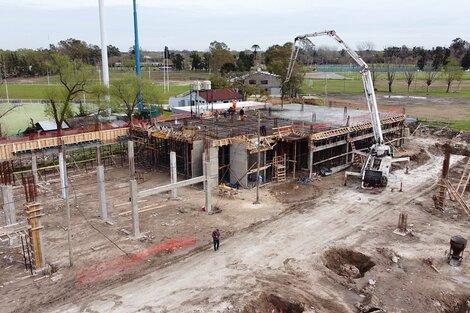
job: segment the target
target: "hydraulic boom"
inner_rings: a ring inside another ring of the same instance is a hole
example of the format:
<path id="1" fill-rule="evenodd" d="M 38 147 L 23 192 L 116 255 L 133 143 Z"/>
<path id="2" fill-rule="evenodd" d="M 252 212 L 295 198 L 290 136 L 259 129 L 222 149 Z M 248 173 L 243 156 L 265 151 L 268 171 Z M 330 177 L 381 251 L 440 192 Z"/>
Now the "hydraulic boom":
<path id="1" fill-rule="evenodd" d="M 388 175 L 391 164 L 393 161 L 391 156 L 392 152 L 390 146 L 384 144 L 384 140 L 381 125 L 371 72 L 370 68 L 356 52 L 350 48 L 334 30 L 316 32 L 295 37 L 293 45 L 286 77 L 284 84 L 288 82 L 292 75 L 297 57 L 300 49 L 300 43 L 305 40 L 313 37 L 326 36 L 332 37 L 355 61 L 361 67 L 361 71 L 365 94 L 372 125 L 375 142 L 370 148 L 366 161 L 363 165 L 361 172 L 357 174 L 362 177 L 362 187 L 385 186 L 388 180 Z M 347 172 L 347 175 L 357 175 L 355 173 Z M 395 160 L 399 162 L 404 160 Z"/>

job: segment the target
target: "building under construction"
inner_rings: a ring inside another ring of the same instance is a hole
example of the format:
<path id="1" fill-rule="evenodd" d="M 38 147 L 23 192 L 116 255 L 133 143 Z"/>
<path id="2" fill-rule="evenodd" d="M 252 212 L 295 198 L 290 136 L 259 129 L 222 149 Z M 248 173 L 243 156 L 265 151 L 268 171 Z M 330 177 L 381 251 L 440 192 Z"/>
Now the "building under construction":
<path id="1" fill-rule="evenodd" d="M 346 107 L 340 108 L 289 104 L 284 106 L 266 107 L 260 110 L 260 119 L 254 111 L 248 111 L 244 117 L 218 114 L 198 118 L 192 117 L 161 122 L 153 122 L 132 129 L 130 134 L 137 145 L 136 158 L 149 166 L 159 168 L 170 168 L 169 151 L 175 151 L 177 156 L 177 173 L 186 177 L 196 177 L 203 174 L 203 157 L 212 164 L 218 164 L 218 169 L 211 168 L 210 173 L 214 184 L 226 183 L 247 188 L 256 185 L 256 173 L 258 169 L 258 147 L 260 152 L 260 178 L 261 182 L 278 181 L 285 181 L 287 177 L 310 176 L 322 169 L 343 168 L 353 161 L 355 150 L 366 150 L 373 142 L 373 133 L 368 112 L 361 110 L 350 110 Z M 403 137 L 405 116 L 399 113 L 381 113 L 382 130 L 387 141 L 397 145 L 401 144 L 400 140 L 394 140 Z"/>

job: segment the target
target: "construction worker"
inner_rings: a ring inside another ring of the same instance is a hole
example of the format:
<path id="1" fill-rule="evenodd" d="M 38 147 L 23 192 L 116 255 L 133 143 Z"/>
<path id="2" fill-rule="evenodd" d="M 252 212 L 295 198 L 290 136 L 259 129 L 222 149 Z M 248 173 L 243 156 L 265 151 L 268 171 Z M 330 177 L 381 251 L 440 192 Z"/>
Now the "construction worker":
<path id="1" fill-rule="evenodd" d="M 212 234 L 213 241 L 214 251 L 218 251 L 220 242 L 220 233 L 219 229 L 217 229 L 213 231 Z"/>
<path id="2" fill-rule="evenodd" d="M 239 112 L 240 118 L 240 120 L 244 120 L 245 116 L 245 112 L 244 107 L 242 107 Z"/>

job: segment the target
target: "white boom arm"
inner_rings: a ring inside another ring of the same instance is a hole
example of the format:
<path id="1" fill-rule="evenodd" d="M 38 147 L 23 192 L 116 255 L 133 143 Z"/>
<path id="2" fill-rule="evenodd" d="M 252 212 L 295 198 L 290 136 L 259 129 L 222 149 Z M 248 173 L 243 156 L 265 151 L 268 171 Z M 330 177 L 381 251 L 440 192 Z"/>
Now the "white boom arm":
<path id="1" fill-rule="evenodd" d="M 303 40 L 310 37 L 329 36 L 336 40 L 347 53 L 358 63 L 361 68 L 361 72 L 369 111 L 370 113 L 373 129 L 376 144 L 372 148 L 377 155 L 388 154 L 389 148 L 382 143 L 384 143 L 380 120 L 371 72 L 368 66 L 358 54 L 353 50 L 338 36 L 334 30 L 329 31 L 317 32 L 303 35 L 296 37 L 293 44 L 290 60 L 285 82 L 286 83 L 290 80 L 300 47 L 298 43 Z"/>

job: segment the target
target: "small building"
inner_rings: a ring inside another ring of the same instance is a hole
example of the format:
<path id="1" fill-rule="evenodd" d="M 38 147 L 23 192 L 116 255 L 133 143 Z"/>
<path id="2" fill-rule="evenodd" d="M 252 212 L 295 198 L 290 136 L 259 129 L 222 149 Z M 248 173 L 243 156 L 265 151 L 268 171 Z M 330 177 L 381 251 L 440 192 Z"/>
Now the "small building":
<path id="1" fill-rule="evenodd" d="M 210 104 L 225 103 L 231 103 L 233 100 L 238 101 L 242 101 L 243 99 L 242 95 L 228 88 L 222 89 L 212 89 L 197 91 L 193 90 L 178 96 L 169 98 L 169 107 L 172 111 L 175 107 L 194 106 L 198 108 L 196 111 L 200 111 L 198 110 L 204 111 L 208 108 Z"/>
<path id="2" fill-rule="evenodd" d="M 281 76 L 274 74 L 258 69 L 256 72 L 252 72 L 235 79 L 242 80 L 244 85 L 251 85 L 266 91 L 269 95 L 274 96 L 281 96 Z"/>

